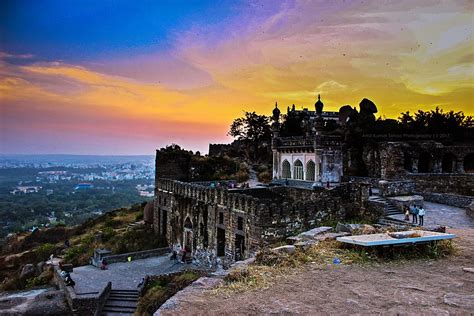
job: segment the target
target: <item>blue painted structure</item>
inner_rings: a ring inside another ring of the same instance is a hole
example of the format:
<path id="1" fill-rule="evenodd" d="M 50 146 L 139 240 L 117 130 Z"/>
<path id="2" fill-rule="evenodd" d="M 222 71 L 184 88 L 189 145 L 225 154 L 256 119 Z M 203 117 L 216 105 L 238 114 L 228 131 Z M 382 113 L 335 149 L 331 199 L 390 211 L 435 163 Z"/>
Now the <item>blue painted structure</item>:
<path id="1" fill-rule="evenodd" d="M 413 233 L 418 233 L 422 235 L 419 237 L 397 238 L 392 237 L 387 233 L 380 234 L 360 235 L 355 236 L 339 237 L 338 236 L 337 241 L 358 245 L 369 247 L 372 246 L 398 245 L 411 244 L 433 241 L 443 240 L 455 238 L 457 236 L 454 234 L 444 233 L 440 233 L 428 231 L 416 230 L 411 231 L 397 233 L 404 233 L 408 234 Z"/>

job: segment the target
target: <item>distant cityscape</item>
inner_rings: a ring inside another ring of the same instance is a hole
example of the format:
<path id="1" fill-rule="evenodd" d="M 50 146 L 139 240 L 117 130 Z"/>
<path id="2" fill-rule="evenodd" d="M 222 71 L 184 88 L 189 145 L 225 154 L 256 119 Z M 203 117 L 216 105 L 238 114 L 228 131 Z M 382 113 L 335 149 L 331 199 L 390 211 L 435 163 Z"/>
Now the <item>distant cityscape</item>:
<path id="1" fill-rule="evenodd" d="M 0 214 L 1 236 L 12 232 L 32 229 L 36 227 L 47 227 L 53 225 L 70 225 L 82 222 L 88 218 L 98 216 L 109 210 L 128 206 L 148 200 L 154 196 L 154 156 L 93 156 L 71 155 L 1 155 L 0 160 Z"/>

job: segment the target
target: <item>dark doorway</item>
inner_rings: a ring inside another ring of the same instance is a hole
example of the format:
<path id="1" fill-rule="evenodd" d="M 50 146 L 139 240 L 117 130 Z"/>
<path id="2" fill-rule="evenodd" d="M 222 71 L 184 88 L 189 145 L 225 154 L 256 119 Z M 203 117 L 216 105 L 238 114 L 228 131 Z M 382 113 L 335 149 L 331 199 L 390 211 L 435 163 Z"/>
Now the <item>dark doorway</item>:
<path id="1" fill-rule="evenodd" d="M 217 256 L 220 257 L 225 256 L 225 241 L 226 243 L 225 236 L 225 230 L 221 228 L 217 228 Z"/>
<path id="2" fill-rule="evenodd" d="M 162 236 L 166 238 L 167 232 L 167 214 L 168 212 L 164 210 L 162 210 Z"/>
<path id="3" fill-rule="evenodd" d="M 464 171 L 467 173 L 474 173 L 474 153 L 469 153 L 471 154 L 466 155 L 464 159 Z"/>
<path id="4" fill-rule="evenodd" d="M 421 173 L 430 173 L 432 169 L 432 165 L 431 156 L 429 153 L 425 152 L 424 152 L 420 154 L 418 164 L 418 172 Z"/>
<path id="5" fill-rule="evenodd" d="M 450 153 L 446 153 L 443 157 L 442 162 L 442 172 L 445 173 L 451 173 L 455 172 L 455 163 L 456 159 L 454 155 Z"/>
<path id="6" fill-rule="evenodd" d="M 411 155 L 407 153 L 405 153 L 404 158 L 404 169 L 409 172 L 413 172 L 413 161 Z"/>
<path id="7" fill-rule="evenodd" d="M 238 261 L 243 260 L 245 251 L 245 237 L 241 235 L 237 234 L 235 236 L 235 261 Z"/>

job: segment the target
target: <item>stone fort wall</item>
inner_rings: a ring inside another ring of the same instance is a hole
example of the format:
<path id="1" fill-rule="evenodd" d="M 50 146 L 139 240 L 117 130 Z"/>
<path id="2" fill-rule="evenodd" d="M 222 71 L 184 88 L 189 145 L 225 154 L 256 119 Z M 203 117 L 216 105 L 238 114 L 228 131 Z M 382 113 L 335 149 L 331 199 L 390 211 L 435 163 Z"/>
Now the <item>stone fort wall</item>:
<path id="1" fill-rule="evenodd" d="M 156 232 L 167 239 L 169 244 L 189 245 L 195 257 L 204 264 L 212 266 L 219 257 L 228 263 L 249 257 L 262 247 L 294 233 L 319 225 L 325 221 L 342 219 L 349 215 L 357 216 L 366 209 L 365 204 L 368 198 L 368 184 L 355 183 L 345 184 L 329 190 L 322 188 L 315 190 L 300 189 L 288 187 L 277 187 L 269 189 L 250 189 L 232 191 L 166 179 L 157 179 L 156 184 L 156 192 L 154 212 L 154 227 Z"/>

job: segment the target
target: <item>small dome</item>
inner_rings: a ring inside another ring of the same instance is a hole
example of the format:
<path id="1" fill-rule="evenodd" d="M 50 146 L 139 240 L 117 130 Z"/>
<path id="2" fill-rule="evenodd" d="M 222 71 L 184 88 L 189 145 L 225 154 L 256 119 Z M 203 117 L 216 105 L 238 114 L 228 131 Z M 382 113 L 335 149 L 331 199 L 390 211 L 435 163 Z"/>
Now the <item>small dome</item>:
<path id="1" fill-rule="evenodd" d="M 321 114 L 322 113 L 324 104 L 323 103 L 320 99 L 320 95 L 318 93 L 318 99 L 316 103 L 315 104 L 316 113 L 319 114 Z"/>
<path id="2" fill-rule="evenodd" d="M 275 104 L 275 108 L 273 110 L 273 116 L 274 118 L 278 118 L 280 114 L 280 109 L 279 111 L 278 106 L 276 102 Z"/>

